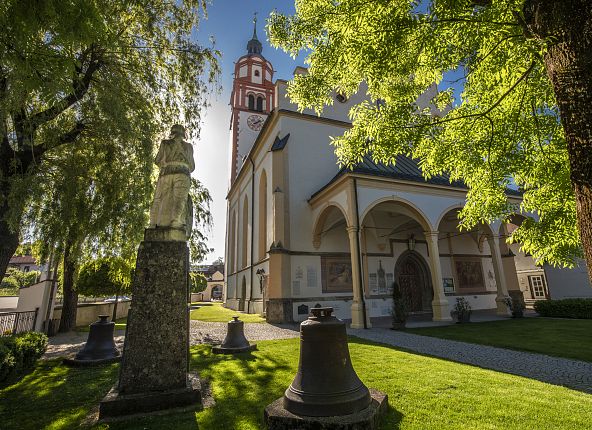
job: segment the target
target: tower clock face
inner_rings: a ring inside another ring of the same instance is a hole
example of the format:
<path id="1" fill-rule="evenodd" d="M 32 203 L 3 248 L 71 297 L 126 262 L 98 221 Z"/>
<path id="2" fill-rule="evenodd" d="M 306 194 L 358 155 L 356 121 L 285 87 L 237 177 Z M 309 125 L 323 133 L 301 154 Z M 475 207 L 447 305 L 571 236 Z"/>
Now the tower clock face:
<path id="1" fill-rule="evenodd" d="M 264 122 L 264 118 L 258 115 L 250 115 L 247 119 L 247 124 L 250 129 L 254 131 L 260 131 Z"/>

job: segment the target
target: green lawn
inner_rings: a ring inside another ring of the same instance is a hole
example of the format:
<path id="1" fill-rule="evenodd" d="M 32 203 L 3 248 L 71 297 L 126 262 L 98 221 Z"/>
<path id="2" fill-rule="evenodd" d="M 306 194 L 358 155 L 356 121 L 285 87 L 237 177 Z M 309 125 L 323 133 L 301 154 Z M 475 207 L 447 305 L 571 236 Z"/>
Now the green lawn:
<path id="1" fill-rule="evenodd" d="M 350 347 L 353 364 L 362 380 L 368 385 L 386 392 L 389 397 L 390 410 L 382 423 L 381 429 L 446 429 L 455 430 L 478 429 L 588 429 L 592 420 L 592 395 L 519 377 L 425 356 L 412 354 L 351 337 Z M 137 429 L 214 430 L 223 429 L 242 430 L 263 428 L 262 411 L 265 406 L 282 395 L 297 370 L 299 339 L 258 342 L 259 351 L 233 356 L 211 354 L 208 346 L 192 347 L 192 367 L 211 383 L 216 405 L 205 410 L 176 413 L 171 415 L 149 417 L 110 424 L 95 424 L 92 428 L 104 430 Z M 0 422 L 3 430 L 72 429 L 88 427 L 87 417 L 117 378 L 117 364 L 96 368 L 67 368 L 55 360 L 41 363 L 20 382 L 0 390 Z"/>
<path id="2" fill-rule="evenodd" d="M 191 319 L 209 322 L 227 322 L 231 320 L 233 316 L 238 315 L 242 321 L 249 323 L 264 323 L 265 319 L 257 314 L 249 314 L 242 312 L 224 308 L 221 303 L 211 302 L 200 302 L 191 304 L 199 305 L 201 308 L 191 311 Z"/>
<path id="3" fill-rule="evenodd" d="M 115 323 L 115 330 L 126 330 L 127 318 L 125 317 L 126 318 L 121 318 L 116 320 Z M 89 325 L 85 325 L 87 326 L 79 326 L 75 328 L 75 331 L 80 332 L 88 332 L 90 329 Z"/>
<path id="4" fill-rule="evenodd" d="M 451 326 L 407 329 L 410 333 L 448 339 L 513 349 L 587 361 L 592 361 L 592 320 L 577 320 L 542 318 L 523 318 L 497 321 L 463 324 L 456 324 Z"/>

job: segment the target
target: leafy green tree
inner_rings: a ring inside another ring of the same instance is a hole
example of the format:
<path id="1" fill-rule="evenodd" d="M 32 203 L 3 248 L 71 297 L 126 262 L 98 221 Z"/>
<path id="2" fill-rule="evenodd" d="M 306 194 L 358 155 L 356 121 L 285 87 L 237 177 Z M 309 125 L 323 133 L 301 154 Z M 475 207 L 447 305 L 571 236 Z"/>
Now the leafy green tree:
<path id="1" fill-rule="evenodd" d="M 19 289 L 28 287 L 36 283 L 40 275 L 40 271 L 33 271 L 25 272 L 13 267 L 9 267 L 5 275 L 0 284 L 2 291 L 1 295 L 18 295 L 18 291 Z"/>
<path id="2" fill-rule="evenodd" d="M 217 51 L 197 45 L 191 38 L 200 18 L 205 12 L 206 0 L 200 0 L 123 2 L 119 0 L 42 0 L 5 0 L 0 7 L 0 176 L 0 276 L 4 275 L 9 259 L 16 249 L 23 222 L 23 213 L 29 201 L 28 188 L 57 158 L 66 164 L 69 154 L 87 150 L 98 142 L 141 142 L 152 151 L 154 135 L 176 123 L 181 123 L 196 136 L 199 132 L 200 114 L 208 87 L 218 74 Z M 80 239 L 63 238 L 72 245 L 63 252 L 77 249 Z M 111 164 L 125 163 L 128 159 L 113 157 Z"/>
<path id="3" fill-rule="evenodd" d="M 191 286 L 191 292 L 194 293 L 199 293 L 204 291 L 207 287 L 207 279 L 203 273 L 195 272 L 190 272 Z"/>
<path id="4" fill-rule="evenodd" d="M 426 176 L 447 172 L 452 180 L 462 180 L 468 187 L 467 203 L 461 214 L 461 225 L 467 228 L 499 218 L 506 220 L 517 210 L 530 216 L 510 237 L 540 261 L 555 264 L 572 264 L 583 251 L 592 277 L 592 21 L 592 9 L 588 0 L 388 0 L 297 0 L 295 16 L 272 13 L 268 23 L 271 42 L 295 56 L 302 51 L 308 52 L 309 74 L 295 76 L 288 88 L 289 97 L 302 107 L 320 110 L 332 103 L 335 92 L 351 95 L 364 83 L 370 98 L 351 109 L 352 128 L 333 140 L 339 162 L 352 166 L 368 153 L 376 160 L 391 163 L 399 153 L 417 158 Z M 520 209 L 509 204 L 505 191 L 513 181 L 524 192 Z"/>
<path id="5" fill-rule="evenodd" d="M 116 320 L 119 296 L 129 292 L 131 283 L 131 276 L 133 268 L 129 260 L 126 260 L 121 257 L 103 257 L 84 263 L 80 268 L 76 285 L 77 292 L 84 295 L 91 296 L 115 296 L 115 299 L 112 317 L 112 321 Z"/>

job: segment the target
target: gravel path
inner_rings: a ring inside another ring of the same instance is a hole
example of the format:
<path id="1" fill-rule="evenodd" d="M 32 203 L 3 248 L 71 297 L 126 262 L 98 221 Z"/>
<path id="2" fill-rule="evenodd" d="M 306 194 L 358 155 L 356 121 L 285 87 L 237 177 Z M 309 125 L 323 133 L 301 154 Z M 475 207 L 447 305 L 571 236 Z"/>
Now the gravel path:
<path id="1" fill-rule="evenodd" d="M 88 337 L 88 333 L 84 332 L 69 332 L 71 333 L 59 334 L 50 338 L 48 348 L 42 359 L 50 359 L 72 355 L 76 353 L 82 348 Z M 294 338 L 299 337 L 299 327 L 288 325 L 277 326 L 264 323 L 245 323 L 245 335 L 249 341 L 255 341 Z M 206 322 L 190 320 L 190 345 L 205 344 L 219 344 L 223 342 L 227 329 L 227 323 L 217 322 Z M 115 341 L 118 348 L 122 351 L 125 331 L 119 330 L 115 332 Z"/>
<path id="2" fill-rule="evenodd" d="M 265 323 L 245 323 L 244 333 L 246 338 L 250 341 L 270 340 L 279 339 L 295 338 L 299 337 L 299 328 L 297 325 L 293 326 L 289 325 L 273 325 Z M 222 343 L 226 335 L 227 327 L 227 323 L 217 322 L 207 322 L 191 320 L 190 343 L 192 345 L 207 343 L 208 344 L 218 344 Z"/>
<path id="3" fill-rule="evenodd" d="M 358 337 L 420 353 L 520 376 L 570 388 L 592 394 L 592 363 L 581 361 L 493 347 L 411 334 L 382 328 L 374 328 L 370 330 L 362 330 L 348 329 L 348 333 Z"/>

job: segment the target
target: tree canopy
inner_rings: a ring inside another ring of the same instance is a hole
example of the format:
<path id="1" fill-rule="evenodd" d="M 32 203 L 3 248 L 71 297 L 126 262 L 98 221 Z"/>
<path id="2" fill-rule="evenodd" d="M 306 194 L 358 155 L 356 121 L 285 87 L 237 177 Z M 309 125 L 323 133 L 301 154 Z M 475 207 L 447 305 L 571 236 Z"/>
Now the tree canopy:
<path id="1" fill-rule="evenodd" d="M 206 95 L 219 72 L 216 49 L 199 46 L 192 38 L 200 17 L 205 14 L 205 0 L 123 2 L 116 0 L 33 1 L 27 0 L 7 0 L 0 7 L 0 99 L 0 274 L 4 273 L 8 260 L 16 248 L 23 221 L 23 213 L 29 202 L 28 186 L 38 180 L 37 175 L 50 175 L 55 163 L 77 170 L 75 159 L 94 151 L 106 165 L 97 168 L 109 173 L 108 166 L 126 163 L 132 155 L 151 166 L 152 154 L 159 134 L 175 123 L 182 123 L 193 137 L 198 136 L 202 109 L 206 104 Z M 146 192 L 146 178 L 136 177 L 129 189 L 130 194 Z M 76 177 L 82 182 L 86 175 L 79 169 Z M 109 141 L 118 148 L 109 151 Z M 103 198 L 102 204 L 109 205 L 109 198 Z"/>
<path id="2" fill-rule="evenodd" d="M 368 99 L 351 109 L 352 129 L 333 139 L 339 162 L 350 167 L 369 154 L 377 161 L 392 163 L 400 153 L 418 159 L 426 177 L 446 172 L 452 181 L 461 180 L 468 186 L 466 205 L 461 213 L 461 225 L 466 228 L 497 219 L 507 220 L 518 211 L 528 218 L 512 235 L 511 240 L 517 241 L 540 262 L 571 265 L 582 252 L 580 239 L 584 242 L 590 274 L 592 270 L 592 141 L 590 134 L 592 112 L 591 9 L 586 1 L 500 0 L 373 0 L 296 0 L 296 13 L 292 16 L 272 12 L 267 27 L 272 44 L 294 55 L 307 52 L 308 74 L 298 75 L 289 83 L 288 94 L 302 108 L 312 108 L 318 112 L 333 103 L 335 92 L 348 96 L 367 87 Z M 523 199 L 519 209 L 509 203 L 506 191 L 511 186 L 520 187 Z"/>
<path id="3" fill-rule="evenodd" d="M 80 294 L 97 297 L 103 296 L 120 295 L 130 290 L 131 281 L 131 275 L 133 268 L 128 260 L 118 257 L 104 257 L 88 261 L 81 266 L 77 281 L 77 289 Z"/>

